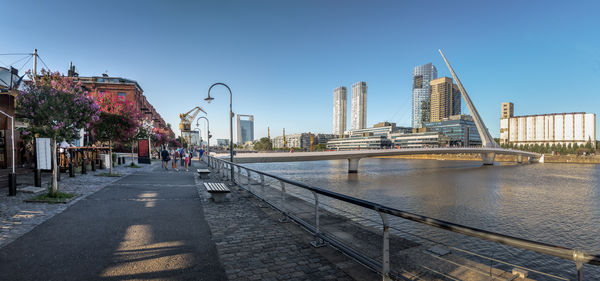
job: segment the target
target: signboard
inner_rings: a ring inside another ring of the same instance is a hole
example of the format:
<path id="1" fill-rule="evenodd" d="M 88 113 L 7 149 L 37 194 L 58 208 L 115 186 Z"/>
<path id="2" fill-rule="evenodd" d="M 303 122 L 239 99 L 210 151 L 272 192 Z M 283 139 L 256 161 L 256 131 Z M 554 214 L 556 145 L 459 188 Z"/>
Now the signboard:
<path id="1" fill-rule="evenodd" d="M 138 140 L 138 157 L 143 157 L 148 158 L 149 156 L 149 144 L 147 139 L 142 139 Z"/>
<path id="2" fill-rule="evenodd" d="M 51 162 L 51 153 L 50 138 L 36 138 L 36 145 L 37 165 L 37 169 L 42 170 L 50 170 L 52 169 Z"/>

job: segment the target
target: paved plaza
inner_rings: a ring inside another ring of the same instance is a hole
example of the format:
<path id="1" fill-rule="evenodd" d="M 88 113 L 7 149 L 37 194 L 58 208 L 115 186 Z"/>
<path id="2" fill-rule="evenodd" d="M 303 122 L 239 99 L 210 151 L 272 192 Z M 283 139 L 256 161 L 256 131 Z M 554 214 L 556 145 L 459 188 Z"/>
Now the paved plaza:
<path id="1" fill-rule="evenodd" d="M 192 172 L 163 171 L 157 162 L 138 169 L 119 167 L 117 171 L 126 175 L 119 178 L 98 177 L 91 174 L 68 178 L 63 175 L 62 190 L 79 194 L 78 198 L 70 203 L 57 205 L 21 202 L 31 194 L 20 193 L 15 197 L 3 197 L 0 216 L 2 223 L 0 246 L 0 280 L 249 280 L 374 280 L 379 278 L 331 248 L 312 248 L 309 243 L 312 237 L 293 223 L 278 223 L 278 215 L 272 209 L 260 207 L 250 195 L 233 187 L 230 199 L 222 203 L 211 202 L 202 186 L 203 181 Z M 206 165 L 195 162 L 196 167 Z"/>

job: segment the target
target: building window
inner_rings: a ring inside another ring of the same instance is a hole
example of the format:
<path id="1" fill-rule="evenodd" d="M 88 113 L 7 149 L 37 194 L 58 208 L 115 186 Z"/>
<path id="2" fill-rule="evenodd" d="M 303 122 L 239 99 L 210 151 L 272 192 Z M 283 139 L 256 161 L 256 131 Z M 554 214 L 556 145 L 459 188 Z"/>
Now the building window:
<path id="1" fill-rule="evenodd" d="M 126 97 L 126 93 L 122 92 L 119 92 L 118 95 L 119 99 L 124 100 L 125 100 Z"/>

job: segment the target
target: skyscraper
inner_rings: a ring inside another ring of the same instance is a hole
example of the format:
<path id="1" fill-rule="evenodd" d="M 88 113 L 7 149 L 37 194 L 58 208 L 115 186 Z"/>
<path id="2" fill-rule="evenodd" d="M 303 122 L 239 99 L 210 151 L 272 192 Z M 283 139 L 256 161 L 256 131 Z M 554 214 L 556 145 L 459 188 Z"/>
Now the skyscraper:
<path id="1" fill-rule="evenodd" d="M 446 77 L 441 77 L 430 81 L 430 88 L 431 92 L 430 97 L 430 104 L 429 108 L 430 112 L 429 122 L 437 122 L 454 115 L 460 115 L 461 105 L 460 106 L 461 97 L 457 86 L 453 82 L 452 78 Z"/>
<path id="2" fill-rule="evenodd" d="M 333 134 L 341 136 L 346 129 L 347 115 L 347 91 L 346 87 L 341 86 L 334 89 L 333 96 Z"/>
<path id="3" fill-rule="evenodd" d="M 254 139 L 254 134 L 253 115 L 244 115 L 238 114 L 237 117 L 237 143 L 239 144 L 243 144 L 248 141 L 253 141 Z M 247 120 L 241 120 L 241 117 L 247 118 Z"/>
<path id="4" fill-rule="evenodd" d="M 413 76 L 412 103 L 412 128 L 421 128 L 423 123 L 429 121 L 430 113 L 429 114 L 430 90 L 430 80 L 437 78 L 437 70 L 431 63 L 415 67 L 413 71 Z"/>
<path id="5" fill-rule="evenodd" d="M 352 84 L 351 103 L 351 130 L 363 129 L 366 128 L 366 123 L 367 91 L 367 83 L 362 81 Z"/>

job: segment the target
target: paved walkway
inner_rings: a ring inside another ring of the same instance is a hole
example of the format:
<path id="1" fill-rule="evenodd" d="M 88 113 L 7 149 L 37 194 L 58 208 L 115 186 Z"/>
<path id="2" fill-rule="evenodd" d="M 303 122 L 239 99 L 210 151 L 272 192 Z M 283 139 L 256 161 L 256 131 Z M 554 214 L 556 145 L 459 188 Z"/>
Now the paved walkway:
<path id="1" fill-rule="evenodd" d="M 355 263 L 331 248 L 315 249 L 309 246 L 310 236 L 293 223 L 280 224 L 272 210 L 259 208 L 248 194 L 234 190 L 230 202 L 216 203 L 208 200 L 208 195 L 201 186 L 202 180 L 197 179 L 193 172 L 162 171 L 158 162 L 149 167 L 141 169 L 102 188 L 92 184 L 88 196 L 70 205 L 65 211 L 57 210 L 54 216 L 12 242 L 0 248 L 0 280 L 221 280 L 352 280 L 348 273 L 361 280 L 378 280 L 376 275 L 368 273 Z M 86 189 L 86 182 L 79 182 L 80 189 Z"/>
<path id="2" fill-rule="evenodd" d="M 174 280 L 227 280 L 218 258 L 216 248 L 210 238 L 210 230 L 203 216 L 203 209 L 197 194 L 193 175 L 189 173 L 163 172 L 154 165 L 159 171 L 152 173 L 136 173 L 125 177 L 80 201 L 0 250 L 0 280 L 144 280 L 151 279 Z"/>

